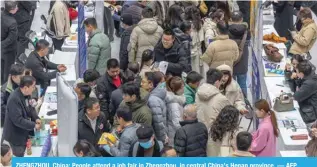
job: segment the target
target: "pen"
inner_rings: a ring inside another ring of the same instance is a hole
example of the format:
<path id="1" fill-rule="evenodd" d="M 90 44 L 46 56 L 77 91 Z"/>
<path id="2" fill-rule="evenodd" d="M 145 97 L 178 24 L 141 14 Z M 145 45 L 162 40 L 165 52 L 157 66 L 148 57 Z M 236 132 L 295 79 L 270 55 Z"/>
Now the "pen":
<path id="1" fill-rule="evenodd" d="M 276 84 L 276 86 L 284 87 L 284 85 Z"/>

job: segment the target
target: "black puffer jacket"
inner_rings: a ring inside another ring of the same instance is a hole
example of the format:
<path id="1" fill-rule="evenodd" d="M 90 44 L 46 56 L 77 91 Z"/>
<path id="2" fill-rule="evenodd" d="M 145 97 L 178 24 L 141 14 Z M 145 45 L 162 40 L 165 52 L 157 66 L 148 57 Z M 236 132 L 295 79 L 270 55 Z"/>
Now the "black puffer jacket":
<path id="1" fill-rule="evenodd" d="M 120 65 L 120 69 L 124 71 L 128 68 L 129 59 L 128 54 L 129 53 L 128 50 L 128 46 L 130 41 L 130 37 L 133 29 L 133 27 L 131 27 L 127 29 L 122 33 L 121 38 L 120 48 L 119 55 Z"/>
<path id="2" fill-rule="evenodd" d="M 179 156 L 184 157 L 207 157 L 206 148 L 207 150 L 208 131 L 205 125 L 197 120 L 188 121 L 184 121 L 180 122 L 180 123 L 182 127 L 176 131 L 175 137 L 174 140 L 174 147 Z"/>
<path id="3" fill-rule="evenodd" d="M 37 5 L 36 6 L 36 1 L 19 1 L 18 4 L 18 10 L 15 15 L 14 15 L 17 22 L 19 24 L 30 21 L 31 19 L 32 13 L 30 12 L 32 12 L 36 9 Z"/>
<path id="4" fill-rule="evenodd" d="M 17 88 L 18 88 L 18 85 L 14 83 L 11 79 L 11 77 L 6 84 L 2 85 L 1 90 L 1 127 L 3 127 L 5 118 L 7 103 L 8 100 L 11 93 Z"/>
<path id="5" fill-rule="evenodd" d="M 17 40 L 18 34 L 17 23 L 15 19 L 12 14 L 11 14 L 5 10 L 1 13 L 1 52 L 2 54 L 7 53 L 16 52 L 17 48 Z M 14 59 L 15 57 L 15 55 L 2 55 L 1 59 L 8 60 L 6 59 L 10 59 L 10 57 Z"/>
<path id="6" fill-rule="evenodd" d="M 247 34 L 246 43 L 245 43 L 242 56 L 239 62 L 234 66 L 233 70 L 233 74 L 236 75 L 246 74 L 248 70 L 248 59 L 249 55 L 248 46 L 248 42 L 250 39 L 250 32 L 246 32 L 249 34 Z M 238 24 L 233 23 L 229 25 L 229 38 L 235 41 L 239 47 L 245 32 L 248 28 L 247 23 L 244 23 Z"/>
<path id="7" fill-rule="evenodd" d="M 185 34 L 185 33 L 178 28 L 174 28 L 173 30 L 177 39 L 181 42 L 184 47 L 185 45 L 185 49 L 187 53 L 185 54 L 187 55 L 191 55 L 191 43 L 192 39 L 191 39 L 190 35 Z M 187 69 L 183 71 L 187 73 L 191 71 L 192 71 L 192 70 L 191 66 Z M 187 60 L 189 65 L 190 64 L 191 64 L 191 59 L 189 56 Z"/>

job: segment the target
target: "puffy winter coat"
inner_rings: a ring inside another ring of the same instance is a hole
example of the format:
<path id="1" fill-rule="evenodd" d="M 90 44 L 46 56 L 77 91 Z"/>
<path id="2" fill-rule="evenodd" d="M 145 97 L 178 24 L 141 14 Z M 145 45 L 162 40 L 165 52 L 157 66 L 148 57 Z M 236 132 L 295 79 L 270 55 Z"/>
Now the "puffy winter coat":
<path id="1" fill-rule="evenodd" d="M 174 137 L 177 130 L 181 127 L 180 122 L 180 121 L 184 120 L 182 119 L 183 113 L 183 106 L 185 102 L 185 97 L 183 96 L 178 96 L 173 93 L 168 91 L 167 94 L 165 101 L 166 102 L 167 112 L 167 124 L 168 134 L 169 140 L 168 145 L 172 147 L 174 146 Z"/>
<path id="2" fill-rule="evenodd" d="M 213 19 L 207 18 L 206 17 L 204 24 L 203 23 L 204 39 L 206 48 L 208 48 L 209 44 L 213 41 L 215 40 L 215 39 L 218 35 L 217 29 L 217 25 L 216 23 L 211 20 Z"/>
<path id="3" fill-rule="evenodd" d="M 106 35 L 98 29 L 94 30 L 96 31 L 93 31 L 91 35 L 90 35 L 87 44 L 88 42 L 88 49 L 87 47 L 88 55 L 88 69 L 96 69 L 102 76 L 105 72 L 107 67 L 107 60 L 111 58 L 111 47 L 109 39 L 107 35 Z"/>
<path id="4" fill-rule="evenodd" d="M 129 62 L 137 62 L 141 63 L 141 60 L 143 51 L 147 50 L 148 49 L 153 50 L 155 46 L 161 37 L 163 33 L 163 29 L 159 26 L 154 18 L 146 18 L 141 20 L 133 30 L 131 34 L 130 40 L 129 53 Z"/>
<path id="5" fill-rule="evenodd" d="M 174 147 L 176 151 L 180 157 L 206 157 L 206 151 L 208 136 L 208 131 L 205 125 L 197 120 L 189 120 L 180 122 L 180 123 L 182 127 L 176 131 L 175 137 L 174 140 Z"/>
<path id="6" fill-rule="evenodd" d="M 229 100 L 223 95 L 221 93 L 218 88 L 210 84 L 204 83 L 198 88 L 196 96 L 197 114 L 198 121 L 204 123 L 208 129 L 209 129 L 222 109 L 226 106 L 231 104 Z"/>
<path id="7" fill-rule="evenodd" d="M 167 136 L 167 117 L 165 100 L 166 96 L 166 90 L 158 87 L 156 88 L 150 92 L 150 95 L 148 101 L 148 105 L 152 112 L 152 117 L 153 121 L 152 123 L 157 139 L 163 142 L 164 142 Z"/>
<path id="8" fill-rule="evenodd" d="M 211 43 L 208 47 L 206 51 L 201 58 L 204 62 L 208 64 L 210 68 L 215 68 L 219 66 L 219 65 L 226 64 L 230 66 L 231 68 L 233 67 L 233 63 L 238 59 L 239 54 L 239 50 L 238 46 L 236 42 L 230 39 L 228 35 L 218 35 L 217 40 Z"/>
<path id="9" fill-rule="evenodd" d="M 56 1 L 53 6 L 50 12 L 50 14 L 47 21 L 47 28 L 51 31 L 52 31 L 55 36 L 56 39 L 62 39 L 70 35 L 70 22 L 69 13 L 67 5 L 63 2 L 59 1 Z"/>
<path id="10" fill-rule="evenodd" d="M 128 68 L 129 58 L 128 51 L 129 53 L 128 48 L 128 46 L 130 41 L 130 37 L 133 29 L 133 27 L 128 27 L 130 28 L 125 29 L 122 34 L 121 37 L 120 48 L 119 55 L 120 65 L 120 69 L 124 71 Z"/>

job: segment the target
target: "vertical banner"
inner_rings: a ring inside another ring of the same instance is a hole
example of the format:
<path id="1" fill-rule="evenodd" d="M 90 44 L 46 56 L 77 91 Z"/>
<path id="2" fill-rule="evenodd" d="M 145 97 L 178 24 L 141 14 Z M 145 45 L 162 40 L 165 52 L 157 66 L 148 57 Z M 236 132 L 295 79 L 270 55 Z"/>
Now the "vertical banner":
<path id="1" fill-rule="evenodd" d="M 79 70 L 79 77 L 83 77 L 82 76 L 87 67 L 86 61 L 86 57 L 87 53 L 86 52 L 87 50 L 86 45 L 85 28 L 83 24 L 85 18 L 84 13 L 84 5 L 82 1 L 81 1 L 78 6 L 78 45 L 79 65 L 78 64 Z"/>

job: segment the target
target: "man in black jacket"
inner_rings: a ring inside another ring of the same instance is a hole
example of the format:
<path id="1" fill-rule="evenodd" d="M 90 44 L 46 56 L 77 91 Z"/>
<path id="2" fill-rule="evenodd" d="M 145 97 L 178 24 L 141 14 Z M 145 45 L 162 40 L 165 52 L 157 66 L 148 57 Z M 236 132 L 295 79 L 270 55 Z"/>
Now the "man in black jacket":
<path id="1" fill-rule="evenodd" d="M 17 64 L 13 64 L 10 69 L 10 73 L 9 71 L 10 76 L 7 82 L 3 85 L 2 84 L 1 91 L 1 127 L 3 127 L 5 118 L 7 102 L 10 95 L 15 89 L 19 87 L 20 82 L 21 78 L 24 74 L 25 69 L 23 65 Z"/>
<path id="2" fill-rule="evenodd" d="M 14 16 L 17 22 L 18 26 L 18 45 L 17 56 L 18 58 L 20 54 L 25 52 L 25 50 L 28 46 L 28 39 L 29 38 L 25 37 L 26 32 L 27 32 L 30 30 L 32 22 L 31 24 L 32 19 L 33 21 L 34 14 L 36 7 L 36 1 L 18 1 L 18 9 L 19 9 Z"/>
<path id="3" fill-rule="evenodd" d="M 186 51 L 185 45 L 182 45 L 182 44 L 179 40 L 175 38 L 175 34 L 172 30 L 168 29 L 164 31 L 162 38 L 155 47 L 154 50 L 154 62 L 158 62 L 158 63 L 163 61 L 168 62 L 167 71 L 166 70 L 166 75 L 178 76 L 182 76 L 181 75 L 183 71 L 187 71 L 189 70 L 186 70 L 191 68 L 191 64 L 188 64 L 188 59 L 190 59 L 190 55 Z"/>
<path id="4" fill-rule="evenodd" d="M 10 66 L 15 62 L 17 46 L 17 40 L 18 34 L 17 23 L 13 15 L 17 12 L 18 8 L 17 7 L 17 3 L 14 1 L 5 1 L 5 8 L 3 12 L 1 14 L 1 62 L 1 84 L 5 83 L 8 78 Z"/>
<path id="5" fill-rule="evenodd" d="M 36 44 L 36 46 L 35 51 L 32 52 L 27 59 L 26 63 L 25 64 L 26 68 L 32 69 L 33 75 L 36 79 L 36 84 L 41 86 L 41 87 L 44 91 L 41 91 L 43 95 L 45 91 L 50 84 L 50 80 L 56 78 L 56 74 L 59 70 L 59 72 L 63 72 L 67 70 L 66 66 L 62 64 L 59 65 L 51 62 L 46 59 L 45 57 L 48 53 L 49 49 L 49 42 L 43 39 L 40 39 Z M 50 72 L 49 71 L 49 70 L 55 70 Z"/>
<path id="6" fill-rule="evenodd" d="M 302 79 L 302 84 L 298 90 L 294 93 L 294 97 L 296 101 L 298 101 L 300 108 L 300 113 L 304 122 L 305 122 L 308 128 L 310 128 L 313 123 L 317 120 L 317 75 L 314 73 L 312 73 L 312 69 L 311 64 L 306 61 L 302 61 L 304 62 L 299 63 L 297 67 L 297 76 Z"/>
<path id="7" fill-rule="evenodd" d="M 98 147 L 98 142 L 101 136 L 104 132 L 109 132 L 111 127 L 107 120 L 102 112 L 100 112 L 100 107 L 98 99 L 89 97 L 85 101 L 85 107 L 79 112 L 78 119 L 78 140 L 83 139 L 85 139 L 95 146 L 97 149 Z"/>
<path id="8" fill-rule="evenodd" d="M 109 120 L 112 125 L 113 121 L 113 115 L 110 114 L 110 110 L 109 107 L 110 103 L 110 99 L 112 92 L 121 86 L 125 81 L 126 80 L 123 74 L 120 70 L 120 66 L 118 60 L 112 58 L 107 61 L 107 69 L 106 73 L 97 80 L 96 95 L 100 102 L 101 110 L 105 115 L 108 120 Z"/>
<path id="9" fill-rule="evenodd" d="M 183 157 L 207 157 L 206 148 L 207 150 L 208 131 L 205 125 L 197 120 L 197 110 L 195 105 L 191 104 L 187 106 L 186 105 L 184 112 L 184 121 L 180 122 L 180 123 L 182 127 L 176 131 L 174 142 L 175 149 L 178 154 L 178 156 Z"/>
<path id="10" fill-rule="evenodd" d="M 11 95 L 8 100 L 7 107 L 7 117 L 6 115 L 3 131 L 2 140 L 9 143 L 12 149 L 14 155 L 18 157 L 23 157 L 25 152 L 27 140 L 28 140 L 30 132 L 33 132 L 34 129 L 39 130 L 41 127 L 41 122 L 36 112 L 30 103 L 30 96 L 35 88 L 35 79 L 31 76 L 24 76 L 21 80 L 19 88 L 14 91 Z"/>
<path id="11" fill-rule="evenodd" d="M 133 24 L 132 15 L 127 14 L 123 14 L 120 19 L 122 24 L 121 25 L 124 30 L 121 36 L 120 51 L 119 51 L 120 69 L 124 71 L 127 70 L 129 61 L 128 52 L 128 46 L 130 41 L 130 37 L 133 29 Z"/>

